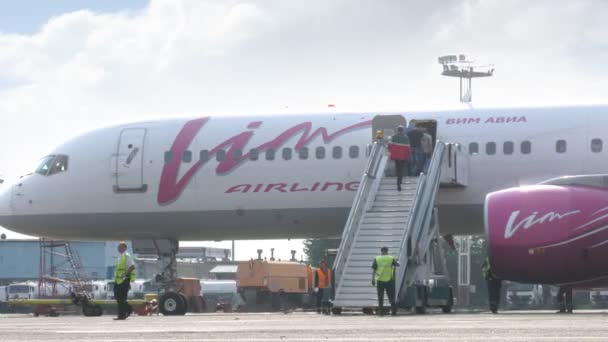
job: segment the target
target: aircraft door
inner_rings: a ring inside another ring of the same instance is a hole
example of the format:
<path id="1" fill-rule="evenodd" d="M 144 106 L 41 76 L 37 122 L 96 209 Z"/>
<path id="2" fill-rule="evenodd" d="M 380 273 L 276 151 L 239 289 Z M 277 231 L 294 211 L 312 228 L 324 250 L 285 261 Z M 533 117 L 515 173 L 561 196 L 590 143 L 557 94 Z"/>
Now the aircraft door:
<path id="1" fill-rule="evenodd" d="M 116 160 L 116 183 L 115 190 L 119 192 L 143 192 L 147 190 L 147 185 L 143 183 L 143 163 L 144 145 L 146 133 L 146 129 L 140 128 L 131 128 L 122 130 L 120 135 Z"/>

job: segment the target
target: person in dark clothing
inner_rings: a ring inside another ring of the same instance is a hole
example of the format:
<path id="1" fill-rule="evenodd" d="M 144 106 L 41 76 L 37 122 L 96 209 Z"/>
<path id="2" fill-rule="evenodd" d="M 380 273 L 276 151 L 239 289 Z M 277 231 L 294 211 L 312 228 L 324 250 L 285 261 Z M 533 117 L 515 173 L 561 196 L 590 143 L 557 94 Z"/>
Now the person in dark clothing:
<path id="1" fill-rule="evenodd" d="M 391 159 L 395 161 L 396 172 L 397 180 L 397 185 L 398 191 L 401 191 L 402 177 L 403 179 L 404 173 L 408 167 L 408 160 L 410 156 L 410 146 L 409 139 L 406 134 L 404 134 L 404 126 L 397 126 L 397 133 L 391 137 L 391 140 L 389 144 L 389 151 L 391 155 Z M 405 176 L 407 176 L 406 172 Z"/>
<path id="2" fill-rule="evenodd" d="M 492 313 L 496 314 L 499 306 L 501 289 L 502 281 L 495 276 L 492 271 L 491 268 L 489 257 L 487 257 L 484 264 L 482 268 L 482 272 L 487 283 L 489 298 L 489 306 Z"/>
<path id="3" fill-rule="evenodd" d="M 411 176 L 418 176 L 423 169 L 425 160 L 421 142 L 424 134 L 424 130 L 414 125 L 415 126 L 406 133 L 409 139 L 410 145 L 412 149 L 412 156 L 410 159 L 409 168 Z"/>
<path id="4" fill-rule="evenodd" d="M 573 313 L 573 301 L 572 299 L 573 295 L 573 291 L 572 287 L 568 286 L 560 286 L 558 292 L 557 296 L 557 300 L 559 305 L 559 311 L 556 313 Z"/>
<path id="5" fill-rule="evenodd" d="M 380 256 L 375 257 L 372 266 L 373 271 L 372 276 L 372 286 L 376 286 L 377 290 L 378 302 L 379 307 L 378 312 L 379 315 L 383 315 L 384 311 L 383 304 L 384 294 L 385 290 L 391 306 L 391 310 L 393 317 L 397 312 L 397 308 L 395 300 L 395 267 L 400 266 L 393 256 L 388 255 L 388 247 L 382 247 Z"/>

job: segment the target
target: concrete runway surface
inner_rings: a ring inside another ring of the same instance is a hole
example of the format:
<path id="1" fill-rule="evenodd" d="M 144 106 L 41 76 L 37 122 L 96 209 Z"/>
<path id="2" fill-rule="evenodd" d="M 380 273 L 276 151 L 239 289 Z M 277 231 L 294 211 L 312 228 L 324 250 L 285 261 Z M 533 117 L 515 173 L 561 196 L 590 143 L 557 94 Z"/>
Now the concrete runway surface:
<path id="1" fill-rule="evenodd" d="M 0 341 L 144 341 L 148 342 L 163 341 L 608 341 L 608 311 L 580 311 L 572 315 L 559 315 L 552 312 L 523 312 L 509 312 L 493 315 L 488 313 L 470 314 L 463 313 L 414 315 L 406 314 L 396 317 L 380 317 L 357 314 L 326 317 L 312 313 L 232 314 L 196 314 L 178 317 L 132 317 L 125 321 L 113 321 L 111 316 L 89 318 L 77 316 L 47 317 L 34 317 L 30 315 L 0 315 Z"/>

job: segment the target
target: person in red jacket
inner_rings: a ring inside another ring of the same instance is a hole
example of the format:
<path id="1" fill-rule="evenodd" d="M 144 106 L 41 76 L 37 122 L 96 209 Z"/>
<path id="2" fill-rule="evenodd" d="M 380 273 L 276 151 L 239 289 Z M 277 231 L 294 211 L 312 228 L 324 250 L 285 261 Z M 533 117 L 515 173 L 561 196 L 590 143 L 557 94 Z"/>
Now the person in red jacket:
<path id="1" fill-rule="evenodd" d="M 397 180 L 397 185 L 398 191 L 402 191 L 401 190 L 402 179 L 405 171 L 407 177 L 408 162 L 410 155 L 410 142 L 408 136 L 404 132 L 404 126 L 397 126 L 397 133 L 391 137 L 388 147 L 390 155 L 390 159 L 395 161 Z"/>

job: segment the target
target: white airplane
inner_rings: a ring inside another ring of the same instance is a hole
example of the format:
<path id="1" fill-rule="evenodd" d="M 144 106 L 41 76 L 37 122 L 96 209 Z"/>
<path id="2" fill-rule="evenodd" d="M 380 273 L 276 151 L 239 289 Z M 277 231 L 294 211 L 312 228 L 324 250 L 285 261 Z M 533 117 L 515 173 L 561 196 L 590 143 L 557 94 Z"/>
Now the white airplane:
<path id="1" fill-rule="evenodd" d="M 373 135 L 372 120 L 377 113 L 294 116 L 234 117 L 208 117 L 140 122 L 99 129 L 74 138 L 59 146 L 42 159 L 37 169 L 14 184 L 7 184 L 0 195 L 0 225 L 24 234 L 68 239 L 131 239 L 160 237 L 189 240 L 339 237 L 366 162 L 366 151 Z M 398 113 L 406 118 L 436 122 L 437 140 L 459 143 L 470 153 L 467 170 L 469 181 L 467 187 L 441 188 L 438 199 L 442 234 L 483 234 L 483 205 L 486 194 L 496 190 L 537 182 L 565 175 L 603 173 L 608 165 L 602 145 L 608 120 L 608 106 L 586 107 L 515 109 L 485 109 L 433 112 Z M 598 143 L 599 153 L 592 150 Z"/>
<path id="2" fill-rule="evenodd" d="M 435 131 L 437 140 L 460 144 L 468 157 L 461 160 L 462 186 L 440 188 L 438 202 L 442 234 L 480 234 L 484 232 L 484 202 L 487 194 L 497 190 L 531 184 L 562 176 L 606 173 L 608 162 L 602 141 L 608 139 L 608 106 L 578 106 L 558 108 L 471 109 L 428 112 L 366 113 L 244 117 L 207 117 L 139 122 L 99 129 L 72 139 L 59 146 L 42 159 L 37 169 L 14 184 L 5 185 L 0 195 L 0 225 L 24 234 L 57 238 L 85 240 L 147 239 L 196 240 L 339 237 L 343 228 L 366 163 L 366 152 L 376 130 L 387 128 L 386 123 L 376 126 L 374 118 L 391 118 L 396 122 L 414 119 Z"/>

